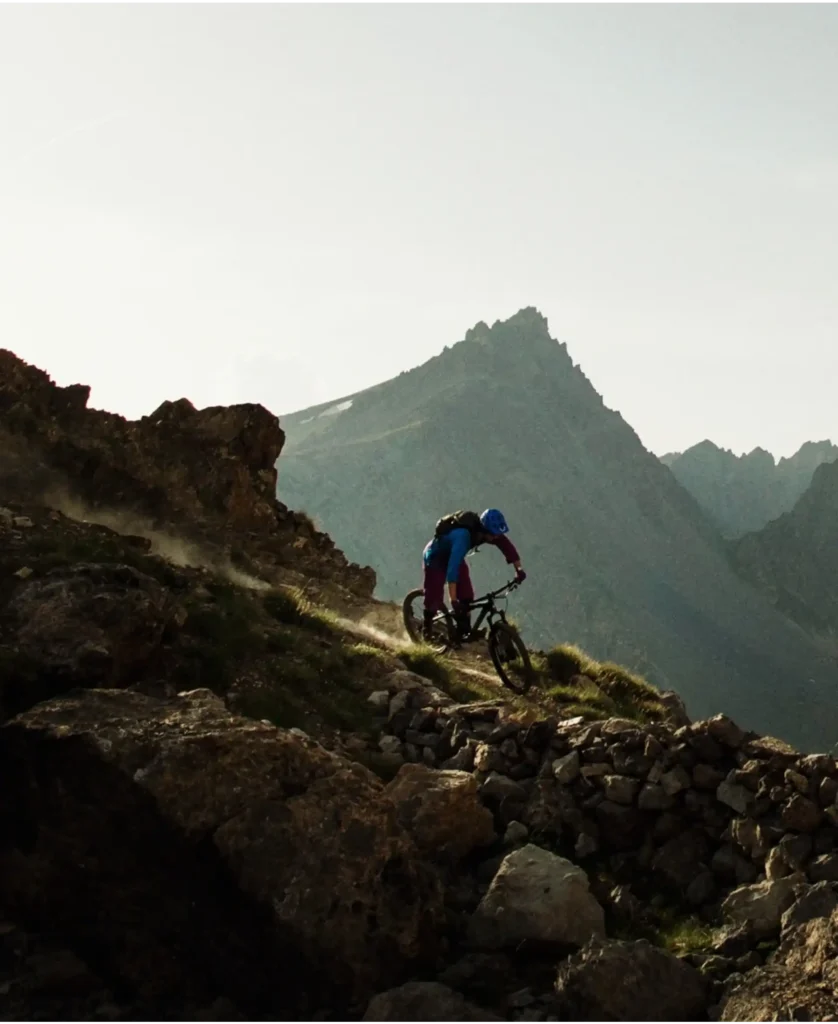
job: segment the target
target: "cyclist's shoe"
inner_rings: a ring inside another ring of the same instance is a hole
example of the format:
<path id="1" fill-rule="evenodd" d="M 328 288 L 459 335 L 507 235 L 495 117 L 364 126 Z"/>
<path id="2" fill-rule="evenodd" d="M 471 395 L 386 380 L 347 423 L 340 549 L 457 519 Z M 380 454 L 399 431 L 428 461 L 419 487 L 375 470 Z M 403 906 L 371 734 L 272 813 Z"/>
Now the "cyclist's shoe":
<path id="1" fill-rule="evenodd" d="M 468 602 L 462 601 L 455 601 L 453 605 L 453 611 L 458 640 L 462 641 L 467 640 L 471 630 L 471 623 Z"/>

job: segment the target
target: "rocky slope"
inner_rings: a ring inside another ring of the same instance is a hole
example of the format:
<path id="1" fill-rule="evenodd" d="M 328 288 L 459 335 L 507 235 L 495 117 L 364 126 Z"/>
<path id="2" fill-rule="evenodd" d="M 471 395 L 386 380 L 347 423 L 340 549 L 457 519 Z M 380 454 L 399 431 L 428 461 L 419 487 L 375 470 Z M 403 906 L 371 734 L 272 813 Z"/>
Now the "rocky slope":
<path id="1" fill-rule="evenodd" d="M 676 478 L 695 499 L 727 538 L 733 539 L 762 528 L 769 522 L 790 511 L 811 483 L 815 470 L 824 463 L 835 462 L 838 457 L 838 447 L 829 441 L 807 442 L 792 457 L 776 459 L 760 447 L 740 457 L 706 440 L 680 453 L 669 453 L 661 459 L 672 471 Z"/>
<path id="2" fill-rule="evenodd" d="M 838 595 L 835 585 L 838 562 L 838 462 L 821 465 L 815 472 L 811 484 L 792 510 L 767 525 L 761 530 L 742 537 L 733 547 L 734 563 L 741 574 L 768 595 L 777 608 L 812 632 L 830 639 L 833 651 L 838 633 Z"/>
<path id="3" fill-rule="evenodd" d="M 723 711 L 812 749 L 833 745 L 838 731 L 833 691 L 838 680 L 835 665 L 804 632 L 739 579 L 731 567 L 723 540 L 696 503 L 616 412 L 609 410 L 563 346 L 550 337 L 545 319 L 530 308 L 490 328 L 481 323 L 440 356 L 397 378 L 343 400 L 283 418 L 288 441 L 279 466 L 279 492 L 290 504 L 311 510 L 350 557 L 376 565 L 379 597 L 398 600 L 420 580 L 420 555 L 438 517 L 452 508 L 498 506 L 504 509 L 531 576 L 515 597 L 512 610 L 533 645 L 576 642 L 601 660 L 615 660 L 640 672 L 661 687 L 678 690 L 696 714 Z M 484 552 L 471 562 L 480 585 L 499 581 L 505 568 L 497 555 Z"/>
<path id="4" fill-rule="evenodd" d="M 159 545 L 168 536 L 177 538 L 175 546 L 187 554 L 190 544 L 199 548 L 203 559 L 212 558 L 255 573 L 295 570 L 306 579 L 320 579 L 366 597 L 376 584 L 373 570 L 349 564 L 328 537 L 313 528 L 310 521 L 276 501 L 276 461 L 286 440 L 276 417 L 260 406 L 252 405 L 196 410 L 187 399 L 164 403 L 151 415 L 134 422 L 117 415 L 87 408 L 90 388 L 81 384 L 58 388 L 44 371 L 25 363 L 9 351 L 0 349 L 0 489 L 20 501 L 42 502 L 130 532 L 154 536 Z"/>
<path id="5" fill-rule="evenodd" d="M 358 572 L 314 534 L 309 550 L 290 541 L 295 515 L 236 535 L 255 577 L 221 559 L 211 566 L 176 565 L 153 550 L 155 540 L 72 518 L 32 495 L 35 465 L 52 483 L 62 434 L 30 424 L 33 456 L 4 477 L 0 513 L 0 1017 L 16 1020 L 588 1020 L 829 1019 L 838 1012 L 838 762 L 825 755 L 804 755 L 720 716 L 692 724 L 664 720 L 568 717 L 546 690 L 512 703 L 496 690 L 469 691 L 470 675 L 411 652 L 368 644 L 280 581 L 305 577 L 300 564 L 321 554 L 313 587 L 359 605 Z M 210 520 L 229 504 L 229 480 L 247 478 L 231 467 L 216 495 L 203 490 L 193 536 L 213 549 Z M 141 497 L 156 475 L 137 431 L 131 485 Z M 116 478 L 104 445 L 98 479 Z M 168 497 L 180 525 L 191 526 L 179 499 Z M 323 567 L 329 559 L 344 585 L 331 587 Z M 593 683 L 577 674 L 565 689 L 582 691 Z M 192 441 L 197 462 L 206 454 L 198 431 Z M 406 669 L 407 664 L 433 671 L 436 681 Z M 16 429 L 17 458 L 25 455 L 24 434 Z M 190 448 L 181 435 L 184 478 Z"/>

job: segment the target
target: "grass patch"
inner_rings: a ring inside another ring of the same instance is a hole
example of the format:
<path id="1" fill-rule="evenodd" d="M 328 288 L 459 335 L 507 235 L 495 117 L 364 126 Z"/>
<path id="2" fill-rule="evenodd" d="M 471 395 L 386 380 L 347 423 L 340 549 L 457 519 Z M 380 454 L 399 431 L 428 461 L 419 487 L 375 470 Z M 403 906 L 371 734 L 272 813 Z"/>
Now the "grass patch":
<path id="1" fill-rule="evenodd" d="M 420 644 L 411 644 L 400 649 L 397 656 L 409 670 L 427 678 L 444 688 L 449 687 L 451 682 L 451 670 L 440 655 L 427 646 Z"/>
<path id="2" fill-rule="evenodd" d="M 302 625 L 305 615 L 305 609 L 301 592 L 295 588 L 285 587 L 277 587 L 262 598 L 262 604 L 268 614 L 277 622 L 288 625 Z"/>
<path id="3" fill-rule="evenodd" d="M 612 662 L 600 663 L 574 645 L 562 644 L 543 654 L 538 655 L 540 668 L 547 675 L 549 695 L 563 705 L 566 713 L 572 708 L 574 714 L 582 714 L 588 718 L 615 715 L 644 723 L 659 720 L 664 716 L 664 710 L 658 699 L 658 689 L 641 677 Z"/>
<path id="4" fill-rule="evenodd" d="M 227 582 L 213 581 L 206 585 L 210 600 L 190 598 L 186 603 L 187 617 L 182 628 L 184 643 L 179 652 L 179 661 L 175 675 L 179 685 L 195 687 L 205 686 L 223 695 L 234 682 L 237 669 L 248 661 L 264 656 L 272 650 L 288 648 L 289 640 L 278 630 L 266 630 L 258 599 L 249 591 Z"/>
<path id="5" fill-rule="evenodd" d="M 289 631 L 293 646 L 285 655 L 262 667 L 257 682 L 244 687 L 235 696 L 236 710 L 251 717 L 270 720 L 273 724 L 286 728 L 295 726 L 314 731 L 323 726 L 361 732 L 371 728 L 373 721 L 373 711 L 365 698 L 374 687 L 376 675 L 387 671 L 387 666 L 380 653 L 337 645 L 325 647 L 304 628 Z"/>
<path id="6" fill-rule="evenodd" d="M 655 930 L 655 943 L 675 955 L 709 950 L 712 946 L 715 936 L 715 929 L 693 915 L 686 917 L 677 917 L 674 911 L 663 911 L 659 922 Z"/>
<path id="7" fill-rule="evenodd" d="M 591 668 L 595 666 L 596 662 L 577 646 L 569 644 L 562 644 L 555 647 L 543 655 L 548 675 L 558 683 L 567 683 L 574 675 L 590 675 L 593 679 Z"/>
<path id="8" fill-rule="evenodd" d="M 322 636 L 334 636 L 340 631 L 336 616 L 326 609 L 320 608 L 311 603 L 298 588 L 279 586 L 262 598 L 263 609 L 275 620 L 283 624 L 300 626 Z"/>

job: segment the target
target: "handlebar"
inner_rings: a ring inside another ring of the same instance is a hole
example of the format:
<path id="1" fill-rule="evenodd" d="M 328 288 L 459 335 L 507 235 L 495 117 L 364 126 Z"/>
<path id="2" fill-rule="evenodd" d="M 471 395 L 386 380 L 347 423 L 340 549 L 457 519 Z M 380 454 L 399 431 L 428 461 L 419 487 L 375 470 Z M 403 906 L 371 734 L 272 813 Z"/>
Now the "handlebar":
<path id="1" fill-rule="evenodd" d="M 482 600 L 493 599 L 503 596 L 506 593 L 518 588 L 521 584 L 517 579 L 513 579 L 505 584 L 497 590 L 486 595 L 482 598 L 478 598 L 472 603 L 476 603 Z"/>

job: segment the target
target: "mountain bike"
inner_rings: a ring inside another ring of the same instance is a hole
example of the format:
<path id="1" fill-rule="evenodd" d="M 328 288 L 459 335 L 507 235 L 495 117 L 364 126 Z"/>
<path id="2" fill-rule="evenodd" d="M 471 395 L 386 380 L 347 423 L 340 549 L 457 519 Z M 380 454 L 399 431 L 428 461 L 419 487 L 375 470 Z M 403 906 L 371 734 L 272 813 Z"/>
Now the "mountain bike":
<path id="1" fill-rule="evenodd" d="M 507 621 L 504 609 L 497 606 L 496 602 L 518 587 L 519 583 L 513 580 L 498 589 L 470 602 L 469 610 L 481 612 L 468 635 L 460 636 L 453 615 L 445 606 L 432 619 L 429 637 L 424 637 L 423 620 L 424 591 L 420 588 L 410 591 L 403 601 L 403 617 L 406 630 L 412 641 L 430 646 L 435 652 L 443 654 L 484 638 L 485 632 L 481 627 L 485 620 L 488 626 L 487 643 L 494 667 L 504 686 L 518 693 L 526 693 L 535 676 L 527 649 L 516 628 Z"/>

